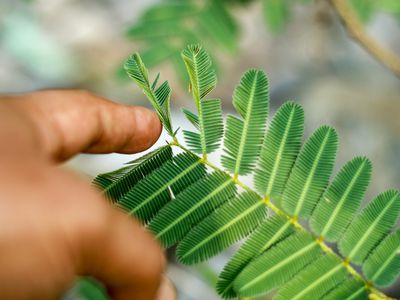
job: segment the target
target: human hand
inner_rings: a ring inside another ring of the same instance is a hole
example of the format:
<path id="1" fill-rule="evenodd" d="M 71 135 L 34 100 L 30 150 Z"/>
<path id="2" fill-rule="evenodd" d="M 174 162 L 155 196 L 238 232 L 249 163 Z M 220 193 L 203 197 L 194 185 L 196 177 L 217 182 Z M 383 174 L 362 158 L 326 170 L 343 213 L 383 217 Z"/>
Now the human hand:
<path id="1" fill-rule="evenodd" d="M 75 174 L 56 165 L 80 152 L 91 153 L 106 153 L 110 152 L 131 153 L 142 151 L 150 147 L 160 135 L 161 125 L 156 115 L 145 108 L 122 106 L 82 91 L 54 91 L 39 92 L 18 96 L 0 97 L 0 299 L 57 299 L 70 287 L 77 275 L 89 275 L 103 281 L 113 299 L 160 299 L 167 300 L 175 298 L 172 287 L 162 277 L 164 259 L 160 248 L 151 235 L 142 228 L 134 219 L 127 216 L 110 205 L 84 180 Z"/>

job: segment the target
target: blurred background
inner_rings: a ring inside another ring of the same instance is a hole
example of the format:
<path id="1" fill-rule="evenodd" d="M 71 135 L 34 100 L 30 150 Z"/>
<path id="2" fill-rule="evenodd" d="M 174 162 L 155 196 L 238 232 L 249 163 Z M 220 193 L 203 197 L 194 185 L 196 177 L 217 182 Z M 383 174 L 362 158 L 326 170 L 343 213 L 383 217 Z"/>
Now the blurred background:
<path id="1" fill-rule="evenodd" d="M 225 112 L 232 111 L 231 94 L 242 73 L 252 67 L 265 70 L 269 76 L 272 112 L 287 99 L 303 104 L 306 114 L 306 136 L 321 124 L 333 125 L 338 129 L 340 140 L 337 169 L 346 161 L 356 155 L 367 155 L 374 163 L 373 179 L 366 198 L 370 199 L 379 192 L 388 188 L 400 188 L 400 78 L 374 58 L 349 36 L 328 1 L 286 0 L 199 1 L 115 0 L 0 0 L 0 93 L 18 93 L 47 88 L 83 88 L 118 102 L 149 106 L 143 95 L 125 75 L 122 68 L 123 62 L 132 52 L 139 51 L 154 75 L 161 70 L 161 79 L 168 79 L 173 89 L 172 103 L 174 127 L 187 126 L 179 111 L 180 106 L 192 107 L 192 102 L 187 92 L 188 81 L 180 57 L 180 50 L 189 43 L 199 42 L 209 50 L 218 71 L 218 86 L 212 95 L 223 99 Z M 400 57 L 400 0 L 349 0 L 348 4 L 361 22 L 364 30 L 385 48 L 390 49 Z M 213 290 L 215 278 L 237 246 L 203 264 L 188 268 L 171 263 L 167 274 L 176 285 L 181 299 L 219 299 Z M 131 160 L 132 156 L 112 154 L 108 155 L 80 155 L 67 164 L 88 177 L 120 167 L 121 163 Z M 90 282 L 81 282 L 66 295 L 64 299 L 102 299 Z M 399 288 L 394 287 L 389 293 L 393 296 L 400 295 Z M 158 144 L 163 144 L 167 137 L 163 135 Z"/>

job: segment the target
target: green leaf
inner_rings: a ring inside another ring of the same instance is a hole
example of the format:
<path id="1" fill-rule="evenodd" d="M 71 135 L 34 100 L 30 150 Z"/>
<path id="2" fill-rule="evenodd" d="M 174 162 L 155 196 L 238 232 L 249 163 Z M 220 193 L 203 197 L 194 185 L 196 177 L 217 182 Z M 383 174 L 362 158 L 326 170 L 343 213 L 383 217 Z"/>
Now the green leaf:
<path id="1" fill-rule="evenodd" d="M 182 111 L 190 123 L 198 130 L 200 130 L 199 120 L 198 116 L 194 113 L 184 108 L 182 108 Z"/>
<path id="2" fill-rule="evenodd" d="M 350 223 L 359 207 L 370 181 L 372 168 L 371 162 L 366 157 L 356 157 L 347 163 L 340 171 L 332 183 L 325 192 L 314 211 L 310 221 L 310 225 L 313 231 L 318 235 L 331 242 L 337 241 L 341 236 Z"/>
<path id="3" fill-rule="evenodd" d="M 185 138 L 190 149 L 197 153 L 203 154 L 205 158 L 207 154 L 215 151 L 218 147 L 223 134 L 223 122 L 221 104 L 221 99 L 203 100 L 204 97 L 215 88 L 216 82 L 216 78 L 215 71 L 212 67 L 212 62 L 207 52 L 199 45 L 191 45 L 182 51 L 182 57 L 186 66 L 189 75 L 192 92 L 198 113 L 198 127 L 199 133 L 188 131 L 184 131 Z"/>
<path id="4" fill-rule="evenodd" d="M 161 2 L 156 5 L 152 6 L 144 12 L 140 19 L 142 21 L 153 22 L 157 22 L 155 21 L 161 22 L 167 20 L 177 20 L 185 18 L 192 17 L 198 13 L 198 10 L 195 4 L 194 4 L 189 1 L 170 1 L 166 2 Z"/>
<path id="5" fill-rule="evenodd" d="M 126 36 L 131 39 L 146 41 L 150 44 L 151 42 L 163 40 L 167 40 L 178 35 L 185 35 L 187 31 L 186 27 L 182 26 L 181 20 L 177 19 L 172 19 L 170 20 L 163 20 L 162 22 L 146 21 L 140 21 L 129 27 L 126 32 Z"/>
<path id="6" fill-rule="evenodd" d="M 193 45 L 189 45 L 186 49 L 184 49 L 181 54 L 187 69 L 191 84 L 191 88 L 194 100 L 197 107 L 199 111 L 200 100 L 204 98 L 208 94 L 215 88 L 217 81 L 216 75 L 214 70 L 212 67 L 212 62 L 209 55 L 204 48 L 197 44 Z"/>
<path id="7" fill-rule="evenodd" d="M 139 54 L 135 53 L 129 57 L 129 59 L 125 62 L 124 67 L 129 77 L 132 78 L 143 91 L 146 96 L 149 100 L 168 133 L 174 138 L 174 132 L 172 128 L 170 113 L 170 105 L 171 89 L 167 81 L 163 83 L 156 89 L 151 85 L 148 77 L 148 72 Z"/>
<path id="8" fill-rule="evenodd" d="M 238 276 L 234 282 L 234 289 L 240 296 L 249 297 L 265 293 L 285 283 L 303 268 L 321 254 L 321 249 L 311 235 L 303 232 L 289 237 L 272 248 L 248 264 Z M 292 299 L 290 296 L 284 299 Z"/>
<path id="9" fill-rule="evenodd" d="M 277 300 L 285 300 L 289 299 L 294 300 L 315 300 L 320 299 L 323 295 L 343 282 L 346 278 L 347 272 L 341 261 L 338 257 L 327 254 L 318 259 L 298 274 L 298 275 L 279 290 L 275 298 Z"/>
<path id="10" fill-rule="evenodd" d="M 108 300 L 109 298 L 106 291 L 105 287 L 98 281 L 92 278 L 88 277 L 82 277 L 77 280 L 77 281 L 74 286 L 73 289 L 78 295 L 73 298 L 74 299 L 89 300 Z M 64 298 L 69 299 L 69 296 Z"/>
<path id="11" fill-rule="evenodd" d="M 265 204 L 261 201 L 260 196 L 253 192 L 244 192 L 241 195 L 225 204 L 196 226 L 185 237 L 179 244 L 176 251 L 178 260 L 185 264 L 192 264 L 200 262 L 215 255 L 242 238 L 251 232 L 255 228 L 256 228 L 265 217 L 267 212 Z"/>
<path id="12" fill-rule="evenodd" d="M 289 18 L 289 9 L 288 4 L 286 0 L 263 0 L 263 10 L 265 22 L 268 27 L 271 31 L 276 33 L 282 31 Z"/>
<path id="13" fill-rule="evenodd" d="M 304 112 L 301 106 L 292 102 L 288 102 L 282 105 L 276 113 L 267 132 L 261 151 L 259 164 L 254 177 L 255 186 L 258 192 L 265 196 L 271 197 L 272 199 L 281 197 L 292 168 L 301 146 L 301 141 L 304 131 Z"/>
<path id="14" fill-rule="evenodd" d="M 236 87 L 233 96 L 233 104 L 236 110 L 244 120 L 229 115 L 227 119 L 227 128 L 224 141 L 224 146 L 225 153 L 221 159 L 222 165 L 235 176 L 248 174 L 253 171 L 260 152 L 268 115 L 269 107 L 268 81 L 264 72 L 259 70 L 251 69 L 246 72 L 242 77 L 239 84 Z"/>
<path id="15" fill-rule="evenodd" d="M 351 0 L 350 3 L 354 10 L 361 20 L 363 22 L 368 22 L 371 18 L 375 11 L 375 1 L 371 0 Z"/>
<path id="16" fill-rule="evenodd" d="M 168 43 L 163 41 L 159 41 L 142 50 L 141 50 L 140 54 L 143 62 L 145 62 L 147 67 L 151 68 L 157 65 L 170 58 L 178 53 L 179 55 L 179 51 Z"/>
<path id="17" fill-rule="evenodd" d="M 388 233 L 396 222 L 400 211 L 400 195 L 398 191 L 393 190 L 389 190 L 380 194 L 372 201 L 368 205 L 352 222 L 340 240 L 338 245 L 341 254 L 353 263 L 360 264 L 366 259 L 368 255 L 385 235 Z"/>
<path id="18" fill-rule="evenodd" d="M 400 275 L 400 230 L 397 231 L 384 239 L 369 256 L 363 265 L 363 271 L 367 279 L 371 281 L 378 286 L 383 287 L 389 286 L 395 282 Z"/>
<path id="19" fill-rule="evenodd" d="M 201 154 L 210 153 L 218 149 L 223 135 L 223 121 L 221 103 L 221 99 L 212 99 L 208 100 L 202 100 L 200 104 L 202 114 L 201 118 L 194 114 L 186 110 L 184 112 L 188 119 L 196 128 L 198 124 L 199 133 L 185 130 L 183 130 L 185 140 L 189 148 L 196 153 Z"/>
<path id="20" fill-rule="evenodd" d="M 233 289 L 233 283 L 235 279 L 248 263 L 262 253 L 286 237 L 294 231 L 289 220 L 279 215 L 275 215 L 266 220 L 252 233 L 248 239 L 225 266 L 219 277 L 216 287 L 217 292 L 224 298 L 232 298 L 237 296 L 236 292 Z"/>
<path id="21" fill-rule="evenodd" d="M 334 128 L 326 126 L 322 126 L 316 130 L 306 143 L 300 153 L 296 161 L 291 173 L 282 198 L 282 206 L 285 211 L 296 218 L 305 218 L 309 217 L 327 185 L 334 165 L 338 142 L 337 134 Z"/>
<path id="22" fill-rule="evenodd" d="M 174 195 L 178 194 L 188 186 L 197 181 L 205 175 L 205 167 L 197 156 L 189 153 L 183 153 L 178 155 L 147 176 L 128 192 L 119 202 L 118 206 L 124 209 L 128 214 L 132 214 L 141 220 L 146 223 L 168 202 L 171 200 L 171 190 Z"/>
<path id="23" fill-rule="evenodd" d="M 216 43 L 225 48 L 224 49 L 233 53 L 237 51 L 238 47 L 238 42 L 239 32 L 238 27 L 235 20 L 231 14 L 227 10 L 227 5 L 225 5 L 220 1 L 208 0 L 205 8 L 199 16 L 198 21 L 198 28 L 195 29 L 199 31 L 200 35 L 206 39 L 210 39 L 210 43 Z"/>
<path id="24" fill-rule="evenodd" d="M 118 202 L 122 197 L 142 179 L 166 162 L 172 159 L 172 151 L 171 146 L 167 145 L 153 151 L 129 163 L 131 165 L 112 172 L 100 174 L 93 180 L 94 184 L 102 188 L 105 196 L 114 202 Z"/>
<path id="25" fill-rule="evenodd" d="M 149 223 L 149 229 L 155 234 L 156 238 L 160 240 L 161 244 L 166 248 L 170 247 L 180 240 L 195 226 L 218 207 L 226 201 L 233 197 L 236 191 L 236 187 L 230 177 L 222 172 L 217 171 L 206 176 L 190 186 L 181 193 L 172 201 L 162 209 L 154 219 Z"/>
<path id="26" fill-rule="evenodd" d="M 321 300 L 362 300 L 368 299 L 368 292 L 366 288 L 364 283 L 354 278 L 347 280 L 335 288 L 325 296 Z"/>

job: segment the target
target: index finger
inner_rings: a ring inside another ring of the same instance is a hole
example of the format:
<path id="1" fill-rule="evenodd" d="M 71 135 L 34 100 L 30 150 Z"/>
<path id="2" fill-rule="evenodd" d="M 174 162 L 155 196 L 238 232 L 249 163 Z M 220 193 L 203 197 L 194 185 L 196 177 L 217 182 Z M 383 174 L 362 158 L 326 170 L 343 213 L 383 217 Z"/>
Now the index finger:
<path id="1" fill-rule="evenodd" d="M 25 112 L 33 121 L 38 131 L 43 150 L 47 156 L 54 160 L 64 160 L 80 152 L 91 153 L 108 153 L 112 152 L 127 153 L 133 153 L 145 150 L 155 143 L 161 132 L 161 124 L 156 114 L 143 107 L 118 104 L 85 91 L 63 90 L 38 91 L 26 96 L 14 97 L 24 101 L 17 101 L 17 106 Z"/>

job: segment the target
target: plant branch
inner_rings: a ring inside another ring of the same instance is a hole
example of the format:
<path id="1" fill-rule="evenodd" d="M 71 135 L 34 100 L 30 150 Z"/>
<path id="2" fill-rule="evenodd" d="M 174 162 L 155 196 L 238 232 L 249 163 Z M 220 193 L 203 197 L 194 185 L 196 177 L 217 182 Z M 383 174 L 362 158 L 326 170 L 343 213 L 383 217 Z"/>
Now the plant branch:
<path id="1" fill-rule="evenodd" d="M 373 38 L 366 32 L 364 27 L 359 18 L 354 11 L 350 6 L 348 0 L 329 0 L 334 10 L 339 17 L 346 30 L 349 35 L 377 60 L 386 67 L 393 72 L 396 76 L 400 77 L 400 56 L 396 55 L 393 51 L 384 47 L 377 41 Z"/>
<path id="2" fill-rule="evenodd" d="M 370 291 L 376 300 L 395 300 L 387 296 L 377 289 L 360 274 L 357 270 L 353 268 L 348 260 L 344 259 L 340 256 L 330 247 L 325 243 L 321 237 L 318 237 L 311 233 L 313 236 L 316 242 L 321 248 L 324 252 L 335 256 L 341 259 L 343 265 L 346 269 L 350 275 L 363 282 Z M 253 192 L 259 195 L 261 200 L 265 203 L 265 205 L 275 213 L 281 215 L 289 220 L 296 230 L 307 232 L 310 232 L 300 224 L 297 219 L 289 215 L 282 210 L 271 202 L 268 197 L 264 198 L 251 188 L 239 180 L 237 176 L 233 177 L 206 159 L 202 158 L 201 161 L 204 164 L 215 170 L 224 172 L 230 176 L 232 181 L 236 184 L 244 189 L 244 190 Z M 176 140 L 171 143 L 172 146 L 176 146 L 184 151 L 192 154 L 197 156 L 196 154 L 181 144 Z"/>

